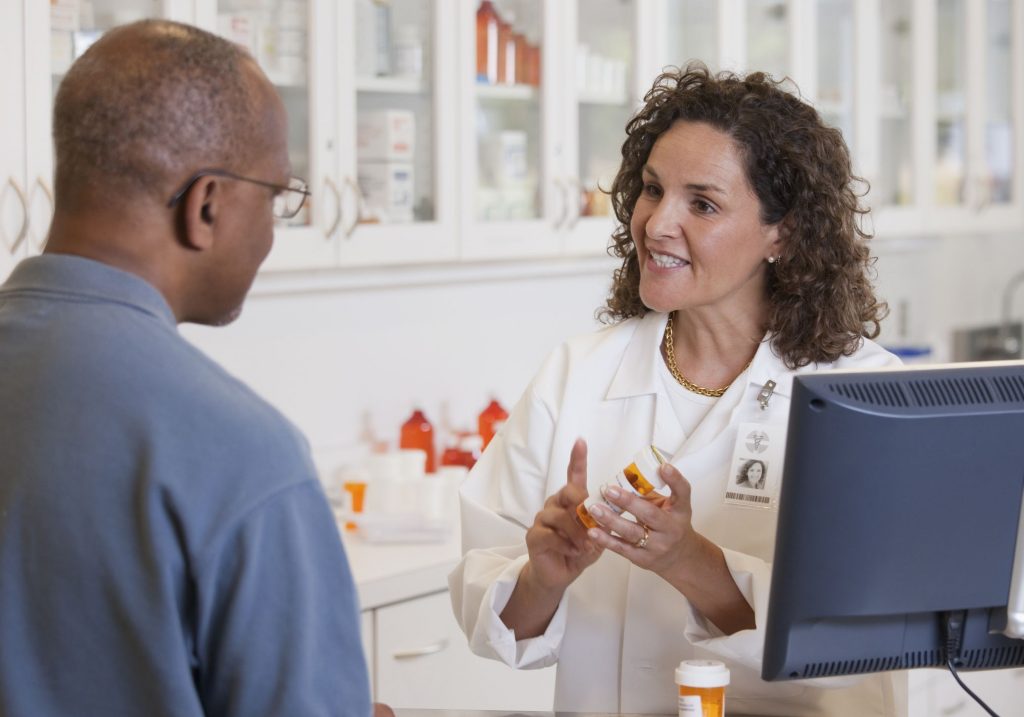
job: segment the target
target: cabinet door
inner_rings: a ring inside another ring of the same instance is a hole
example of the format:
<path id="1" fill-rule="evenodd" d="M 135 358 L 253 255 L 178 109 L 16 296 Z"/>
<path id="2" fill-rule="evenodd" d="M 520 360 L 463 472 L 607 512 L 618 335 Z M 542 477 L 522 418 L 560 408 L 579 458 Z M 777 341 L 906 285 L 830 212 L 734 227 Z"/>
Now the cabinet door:
<path id="1" fill-rule="evenodd" d="M 396 708 L 526 711 L 547 711 L 551 709 L 554 692 L 554 667 L 541 670 L 517 671 L 503 664 L 473 655 L 466 646 L 466 639 L 453 618 L 448 592 L 442 592 L 375 610 L 376 689 L 375 699 Z"/>
<path id="2" fill-rule="evenodd" d="M 288 269 L 329 268 L 337 263 L 337 245 L 331 234 L 340 204 L 335 187 L 331 137 L 326 129 L 333 117 L 335 90 L 332 86 L 334 66 L 332 56 L 335 46 L 332 34 L 336 4 L 323 0 L 197 0 L 197 24 L 247 48 L 278 91 L 288 113 L 288 149 L 293 175 L 306 181 L 312 192 L 298 215 L 277 223 L 274 246 L 263 267 L 264 271 Z"/>
<path id="3" fill-rule="evenodd" d="M 457 6 L 454 0 L 392 0 L 384 4 L 370 0 L 355 0 L 340 5 L 339 80 L 334 91 L 340 93 L 341 179 L 344 220 L 338 230 L 342 266 L 374 264 L 413 264 L 454 260 L 457 255 L 457 115 L 456 88 Z"/>
<path id="4" fill-rule="evenodd" d="M 813 98 L 816 107 L 825 123 L 840 130 L 853 157 L 857 152 L 854 129 L 855 113 L 855 72 L 856 66 L 854 0 L 818 0 L 814 6 L 815 68 L 816 73 Z"/>
<path id="5" fill-rule="evenodd" d="M 30 218 L 27 248 L 29 252 L 41 251 L 45 242 L 53 210 L 52 104 L 58 87 L 71 63 L 105 32 L 114 26 L 149 18 L 165 18 L 183 21 L 192 21 L 190 2 L 183 0 L 53 0 L 25 3 L 25 37 L 31 39 L 26 44 L 25 66 L 28 78 L 25 97 L 26 127 L 23 135 L 26 152 L 26 192 Z"/>
<path id="6" fill-rule="evenodd" d="M 5 70 L 0 75 L 0 105 L 5 108 L 0 114 L 0 195 L 0 280 L 4 279 L 23 254 L 29 230 L 29 214 L 26 185 L 26 156 L 25 152 L 26 120 L 24 105 L 26 82 L 25 47 L 26 42 L 24 4 L 9 2 L 0 4 L 0 59 Z"/>
<path id="7" fill-rule="evenodd" d="M 562 234 L 574 208 L 573 189 L 564 182 L 565 159 L 561 136 L 565 61 L 571 50 L 561 40 L 561 3 L 534 0 L 460 0 L 460 148 L 463 152 L 461 182 L 462 255 L 467 258 L 509 258 L 558 255 L 562 249 Z"/>
<path id="8" fill-rule="evenodd" d="M 604 255 L 618 222 L 614 216 L 608 192 L 621 163 L 621 146 L 625 137 L 625 126 L 653 79 L 640 74 L 637 49 L 642 18 L 637 0 L 589 0 L 585 2 L 565 3 L 565 44 L 574 49 L 574 61 L 568 78 L 570 91 L 564 93 L 566 101 L 564 120 L 566 163 L 562 181 L 569 195 L 569 208 L 565 226 L 565 251 L 574 254 Z"/>

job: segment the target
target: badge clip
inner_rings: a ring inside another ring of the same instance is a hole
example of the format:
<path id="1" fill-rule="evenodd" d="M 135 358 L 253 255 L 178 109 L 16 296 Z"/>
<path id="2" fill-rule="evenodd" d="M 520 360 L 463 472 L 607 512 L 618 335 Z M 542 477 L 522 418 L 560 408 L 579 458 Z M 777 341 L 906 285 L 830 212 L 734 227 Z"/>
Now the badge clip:
<path id="1" fill-rule="evenodd" d="M 757 397 L 758 402 L 762 411 L 768 408 L 769 401 L 772 396 L 777 383 L 773 380 L 769 379 L 764 384 Z"/>

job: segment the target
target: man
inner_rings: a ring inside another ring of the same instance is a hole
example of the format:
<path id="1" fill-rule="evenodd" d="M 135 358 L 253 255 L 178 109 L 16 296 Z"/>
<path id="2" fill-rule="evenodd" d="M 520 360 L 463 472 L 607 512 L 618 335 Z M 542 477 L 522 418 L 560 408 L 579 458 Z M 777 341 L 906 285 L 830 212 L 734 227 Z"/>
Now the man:
<path id="1" fill-rule="evenodd" d="M 339 536 L 301 436 L 281 415 L 179 336 L 176 323 L 226 324 L 237 316 L 258 267 L 271 248 L 274 216 L 292 215 L 305 199 L 304 186 L 290 178 L 284 107 L 265 76 L 243 51 L 212 35 L 177 23 L 148 21 L 111 30 L 75 63 L 60 87 L 55 105 L 56 207 L 45 254 L 23 261 L 0 290 L 0 685 L 0 715 L 150 715 L 360 715 L 372 713 L 353 583 Z"/>

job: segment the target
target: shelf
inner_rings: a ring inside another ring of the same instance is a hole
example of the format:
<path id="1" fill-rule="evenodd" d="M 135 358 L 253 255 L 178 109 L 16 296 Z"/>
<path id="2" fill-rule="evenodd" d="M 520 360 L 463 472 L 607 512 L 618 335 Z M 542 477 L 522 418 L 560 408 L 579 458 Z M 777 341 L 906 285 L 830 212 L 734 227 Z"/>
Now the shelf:
<path id="1" fill-rule="evenodd" d="M 427 87 L 422 78 L 397 76 L 372 77 L 364 76 L 356 78 L 356 88 L 357 92 L 388 94 L 400 94 L 421 95 L 427 93 Z"/>
<path id="2" fill-rule="evenodd" d="M 502 85 L 476 84 L 476 89 L 477 97 L 482 100 L 507 101 L 535 101 L 539 95 L 539 88 L 531 85 Z"/>
<path id="3" fill-rule="evenodd" d="M 622 107 L 628 103 L 626 92 L 606 92 L 581 89 L 577 91 L 577 99 L 581 104 Z"/>

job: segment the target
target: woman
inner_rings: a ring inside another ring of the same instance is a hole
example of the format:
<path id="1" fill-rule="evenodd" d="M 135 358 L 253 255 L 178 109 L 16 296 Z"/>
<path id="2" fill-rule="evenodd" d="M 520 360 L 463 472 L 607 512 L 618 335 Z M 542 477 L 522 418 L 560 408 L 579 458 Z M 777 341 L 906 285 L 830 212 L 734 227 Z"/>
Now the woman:
<path id="1" fill-rule="evenodd" d="M 755 459 L 749 459 L 742 467 L 737 476 L 736 481 L 737 485 L 752 489 L 759 490 L 764 489 L 766 477 L 765 475 L 766 469 L 763 461 Z"/>
<path id="2" fill-rule="evenodd" d="M 550 356 L 461 489 L 465 557 L 449 578 L 455 612 L 475 652 L 524 669 L 558 663 L 554 709 L 570 711 L 676 713 L 673 670 L 682 658 L 723 659 L 731 669 L 730 714 L 899 715 L 889 676 L 867 676 L 850 688 L 818 689 L 809 683 L 764 684 L 759 675 L 774 538 L 782 448 L 794 371 L 891 366 L 899 360 L 872 342 L 886 307 L 874 298 L 868 275 L 871 266 L 847 150 L 838 131 L 825 127 L 815 111 L 762 74 L 713 76 L 701 64 L 661 75 L 627 128 L 622 164 L 610 192 L 620 227 L 613 237 L 615 254 L 621 258 L 604 314 L 614 325 L 563 344 Z M 603 495 L 638 520 L 597 508 L 592 514 L 602 528 L 585 529 L 575 518 L 575 507 L 625 466 L 636 450 L 650 444 L 670 452 L 672 465 L 660 469 L 670 493 L 655 502 L 607 489 Z M 730 485 L 740 465 L 754 456 L 774 467 L 761 495 L 751 496 Z"/>

